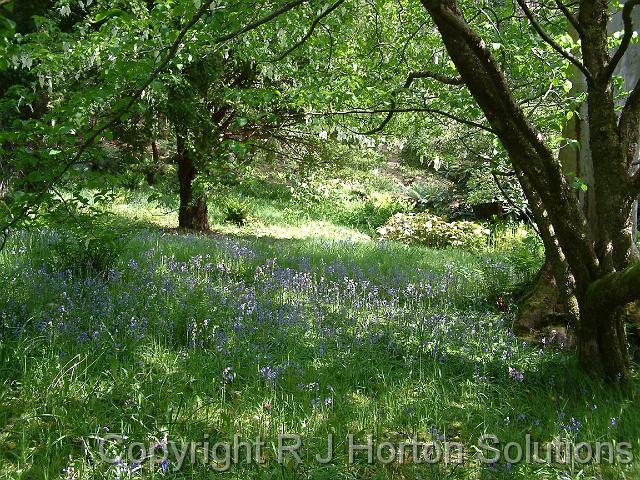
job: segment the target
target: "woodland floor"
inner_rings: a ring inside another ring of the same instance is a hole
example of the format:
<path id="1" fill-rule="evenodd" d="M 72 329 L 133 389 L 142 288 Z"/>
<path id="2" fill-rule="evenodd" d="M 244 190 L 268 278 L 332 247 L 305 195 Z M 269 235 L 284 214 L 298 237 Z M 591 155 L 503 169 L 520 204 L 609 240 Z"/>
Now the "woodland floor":
<path id="1" fill-rule="evenodd" d="M 172 451 L 166 463 L 140 457 L 140 442 L 148 450 L 164 443 L 233 441 L 234 434 L 245 440 L 264 438 L 263 465 L 242 461 L 229 467 L 226 478 L 570 479 L 640 479 L 640 463 L 510 463 L 501 450 L 511 441 L 526 446 L 527 435 L 542 446 L 553 442 L 629 442 L 635 456 L 640 452 L 640 419 L 637 398 L 587 380 L 577 368 L 573 353 L 563 348 L 561 339 L 550 336 L 543 345 L 526 343 L 511 334 L 514 310 L 497 310 L 495 298 L 528 279 L 539 264 L 522 261 L 527 244 L 515 239 L 482 253 L 429 249 L 373 240 L 371 232 L 335 221 L 331 215 L 304 214 L 290 201 L 250 197 L 253 204 L 251 221 L 243 228 L 223 224 L 213 203 L 211 214 L 216 235 L 195 235 L 171 231 L 176 214 L 148 206 L 141 195 L 125 195 L 113 208 L 118 222 L 129 227 L 112 262 L 101 273 L 74 268 L 77 257 L 59 228 L 19 236 L 0 257 L 0 477 L 29 479 L 160 478 L 211 478 L 225 462 L 203 464 L 203 452 L 181 465 Z M 386 465 L 377 458 L 377 446 L 386 440 L 396 446 L 413 438 L 427 442 L 463 444 L 463 463 L 419 464 L 409 458 Z M 277 460 L 277 435 L 283 433 L 302 436 L 301 463 Z M 495 434 L 502 459 L 484 464 L 477 457 L 478 438 Z M 362 451 L 349 463 L 348 434 L 362 445 L 370 433 L 375 441 L 373 465 Z M 315 454 L 325 455 L 329 435 L 333 434 L 335 458 L 328 465 L 316 461 Z M 109 457 L 121 459 L 109 465 L 100 458 L 101 443 Z"/>

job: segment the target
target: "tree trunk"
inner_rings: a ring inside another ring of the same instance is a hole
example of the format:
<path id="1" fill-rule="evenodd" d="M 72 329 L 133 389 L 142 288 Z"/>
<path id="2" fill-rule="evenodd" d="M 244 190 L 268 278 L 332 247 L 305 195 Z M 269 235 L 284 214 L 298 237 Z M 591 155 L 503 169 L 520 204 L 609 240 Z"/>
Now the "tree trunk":
<path id="1" fill-rule="evenodd" d="M 594 167 L 590 144 L 590 131 L 588 106 L 586 102 L 578 107 L 577 113 L 568 121 L 563 130 L 563 137 L 579 141 L 578 145 L 567 144 L 560 148 L 559 160 L 569 181 L 573 181 L 574 176 L 578 178 L 589 188 L 585 190 L 575 189 L 589 224 L 593 228 L 597 228 L 598 221 L 596 207 Z M 616 269 L 624 268 L 638 259 L 637 249 L 635 247 L 637 236 L 637 216 L 638 204 L 633 202 L 630 224 L 631 235 L 624 231 L 617 242 L 618 259 Z M 637 82 L 640 70 L 640 48 L 632 44 L 627 54 L 616 70 L 616 74 L 622 76 L 629 90 Z M 623 319 L 629 330 L 635 333 L 629 339 L 636 347 L 640 345 L 637 331 L 640 324 L 640 308 L 634 303 L 623 307 L 618 314 Z M 587 93 L 588 89 L 587 81 L 583 73 L 576 66 L 571 66 L 572 95 L 576 96 Z M 539 301 L 540 311 L 534 313 L 524 308 L 522 321 L 526 322 L 533 315 L 541 316 L 552 309 Z M 613 17 L 609 27 L 610 33 L 623 29 L 621 14 Z M 569 31 L 576 43 L 580 40 L 578 33 L 570 24 Z M 636 11 L 636 22 L 640 20 L 640 11 Z M 529 303 L 525 307 L 534 306 Z M 554 278 L 549 280 L 555 282 Z"/>
<path id="2" fill-rule="evenodd" d="M 559 299 L 559 292 L 553 271 L 553 267 L 550 260 L 547 260 L 539 272 L 533 287 L 519 303 L 518 317 L 514 329 L 517 335 L 538 340 L 545 328 L 563 324 L 566 328 L 567 322 L 566 317 L 563 313 L 564 307 Z"/>
<path id="3" fill-rule="evenodd" d="M 521 303 L 519 317 L 517 321 L 517 331 L 524 332 L 540 331 L 547 327 L 561 327 L 567 331 L 567 336 L 570 336 L 569 329 L 576 329 L 579 322 L 579 308 L 577 299 L 575 295 L 575 280 L 572 276 L 563 251 L 552 224 L 539 196 L 524 174 L 522 170 L 514 166 L 515 171 L 526 197 L 545 248 L 545 263 L 540 272 L 535 286 L 530 295 Z"/>
<path id="4" fill-rule="evenodd" d="M 151 143 L 152 157 L 152 164 L 147 170 L 145 174 L 146 181 L 149 186 L 154 186 L 157 182 L 157 175 L 160 163 L 159 153 L 157 143 L 154 139 Z"/>
<path id="5" fill-rule="evenodd" d="M 640 265 L 630 222 L 632 205 L 640 191 L 640 175 L 631 176 L 629 170 L 636 157 L 640 133 L 640 83 L 636 83 L 618 117 L 612 75 L 617 64 L 610 55 L 608 42 L 609 2 L 602 0 L 579 1 L 577 17 L 570 17 L 581 37 L 582 61 L 576 59 L 554 43 L 541 27 L 526 0 L 518 0 L 518 4 L 538 34 L 557 51 L 578 66 L 587 78 L 588 131 L 583 132 L 588 139 L 593 168 L 594 221 L 586 214 L 570 182 L 566 179 L 563 167 L 538 128 L 533 126 L 522 107 L 518 104 L 501 68 L 487 44 L 466 21 L 457 0 L 421 0 L 442 36 L 446 48 L 464 84 L 476 101 L 507 152 L 534 212 L 547 252 L 551 254 L 555 278 L 568 287 L 565 301 L 578 320 L 578 352 L 582 368 L 611 380 L 627 381 L 630 373 L 626 334 L 624 326 L 625 311 L 630 303 L 640 299 Z M 626 17 L 639 2 L 634 0 L 625 4 Z"/>
<path id="6" fill-rule="evenodd" d="M 187 132 L 177 132 L 176 142 L 177 152 L 178 176 L 180 188 L 179 223 L 179 228 L 201 231 L 209 231 L 207 202 L 206 197 L 203 193 L 194 192 L 193 183 L 197 173 L 192 157 L 186 146 L 186 140 Z"/>
<path id="7" fill-rule="evenodd" d="M 586 306 L 582 308 L 578 336 L 578 356 L 580 364 L 583 368 L 594 375 L 619 381 L 627 378 L 630 367 L 630 359 L 628 351 L 624 321 L 625 323 L 624 307 L 619 307 L 610 312 L 595 308 L 587 302 Z"/>

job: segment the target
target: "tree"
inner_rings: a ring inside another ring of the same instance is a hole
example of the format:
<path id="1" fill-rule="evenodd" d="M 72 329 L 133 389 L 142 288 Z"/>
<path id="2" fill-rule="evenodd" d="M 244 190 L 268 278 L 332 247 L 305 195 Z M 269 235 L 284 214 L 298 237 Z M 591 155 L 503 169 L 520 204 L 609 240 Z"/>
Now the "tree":
<path id="1" fill-rule="evenodd" d="M 632 12 L 640 0 L 630 0 L 625 4 L 622 14 L 625 28 L 614 54 L 610 54 L 608 28 L 610 17 L 610 3 L 603 0 L 584 0 L 571 7 L 558 0 L 556 6 L 578 33 L 581 41 L 581 58 L 572 50 L 563 47 L 546 31 L 528 1 L 517 0 L 519 15 L 526 18 L 537 35 L 568 62 L 580 69 L 587 80 L 586 102 L 588 107 L 589 143 L 593 158 L 596 222 L 588 222 L 572 186 L 563 173 L 563 167 L 548 142 L 519 105 L 498 61 L 487 44 L 465 18 L 462 6 L 457 0 L 422 0 L 422 4 L 435 24 L 462 81 L 478 104 L 509 156 L 533 211 L 556 277 L 563 286 L 564 302 L 577 319 L 578 355 L 583 369 L 611 380 L 628 378 L 630 366 L 623 314 L 624 307 L 640 297 L 640 267 L 638 251 L 633 241 L 631 207 L 640 190 L 640 175 L 629 173 L 636 158 L 640 128 L 640 83 L 636 84 L 626 99 L 619 118 L 617 114 L 614 72 L 633 38 Z"/>
<path id="2" fill-rule="evenodd" d="M 258 7 L 241 2 L 215 3 L 211 1 L 156 1 L 140 0 L 116 3 L 99 0 L 94 2 L 61 3 L 61 8 L 48 12 L 50 16 L 36 18 L 37 30 L 26 36 L 7 33 L 1 46 L 0 71 L 23 71 L 31 80 L 27 86 L 12 86 L 11 92 L 3 97 L 2 103 L 8 110 L 33 107 L 33 100 L 43 93 L 47 94 L 47 112 L 37 118 L 16 119 L 0 135 L 0 142 L 5 147 L 0 153 L 8 159 L 14 171 L 28 172 L 13 185 L 11 203 L 0 202 L 0 249 L 4 246 L 11 229 L 28 226 L 41 213 L 54 210 L 62 204 L 83 205 L 88 203 L 82 192 L 85 187 L 106 191 L 109 187 L 103 179 L 88 183 L 83 171 L 101 154 L 101 141 L 113 139 L 115 131 L 145 109 L 140 100 L 150 95 L 169 77 L 176 75 L 195 58 L 217 55 L 237 44 L 251 43 L 248 37 L 255 33 L 254 45 L 261 45 L 262 50 L 269 50 L 269 42 L 259 43 L 258 29 L 268 24 L 277 30 L 282 15 L 312 3 L 308 0 L 269 2 Z M 60 191 L 71 194 L 71 199 L 63 200 Z M 61 28 L 72 19 L 72 28 Z M 185 153 L 189 140 L 184 137 Z M 184 178 L 191 176 L 188 167 Z"/>
<path id="3" fill-rule="evenodd" d="M 169 81 L 168 92 L 163 113 L 174 127 L 176 142 L 176 158 L 179 189 L 179 228 L 205 231 L 209 229 L 207 214 L 207 192 L 203 185 L 210 179 L 213 184 L 223 164 L 231 164 L 224 160 L 231 157 L 244 161 L 246 157 L 254 154 L 256 146 L 273 139 L 286 142 L 293 134 L 281 130 L 285 127 L 292 127 L 301 122 L 301 116 L 287 104 L 286 98 L 258 73 L 255 63 L 250 59 L 238 58 L 229 53 L 218 57 L 211 55 L 204 61 L 194 61 Z"/>

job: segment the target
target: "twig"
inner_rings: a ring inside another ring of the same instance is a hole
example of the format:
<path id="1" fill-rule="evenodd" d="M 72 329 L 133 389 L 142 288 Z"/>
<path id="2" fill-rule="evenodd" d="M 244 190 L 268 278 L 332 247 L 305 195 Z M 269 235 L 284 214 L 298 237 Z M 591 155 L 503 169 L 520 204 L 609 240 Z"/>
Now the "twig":
<path id="1" fill-rule="evenodd" d="M 575 16 L 571 12 L 565 4 L 560 0 L 555 0 L 558 7 L 568 20 L 582 39 L 584 36 L 584 30 L 582 26 Z"/>
<path id="2" fill-rule="evenodd" d="M 557 52 L 572 63 L 578 68 L 579 68 L 588 80 L 592 80 L 593 76 L 586 66 L 576 57 L 572 54 L 564 49 L 552 39 L 548 33 L 544 30 L 535 18 L 533 13 L 527 4 L 526 0 L 516 0 L 521 7 L 533 27 L 543 40 L 553 48 Z"/>
<path id="3" fill-rule="evenodd" d="M 345 0 L 339 0 L 328 8 L 317 17 L 315 19 L 312 23 L 309 29 L 302 39 L 289 48 L 271 61 L 275 62 L 280 61 L 305 43 L 312 35 L 315 29 L 320 23 L 323 19 L 329 15 L 343 4 Z"/>

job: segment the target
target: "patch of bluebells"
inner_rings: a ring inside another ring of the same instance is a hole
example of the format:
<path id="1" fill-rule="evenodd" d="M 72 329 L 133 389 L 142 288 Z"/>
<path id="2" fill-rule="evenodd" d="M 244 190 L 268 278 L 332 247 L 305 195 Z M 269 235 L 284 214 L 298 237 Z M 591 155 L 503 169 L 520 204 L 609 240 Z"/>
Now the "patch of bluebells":
<path id="1" fill-rule="evenodd" d="M 223 382 L 238 381 L 237 373 L 225 365 L 260 364 L 258 377 L 274 385 L 292 367 L 291 375 L 304 375 L 306 367 L 286 365 L 292 346 L 307 355 L 324 360 L 333 356 L 361 352 L 374 358 L 386 357 L 407 363 L 427 358 L 441 364 L 463 357 L 490 360 L 503 358 L 515 364 L 523 348 L 522 343 L 509 332 L 510 321 L 492 314 L 484 299 L 472 300 L 460 293 L 469 288 L 477 289 L 478 278 L 457 272 L 453 264 L 442 272 L 421 270 L 410 276 L 404 264 L 384 271 L 374 264 L 363 266 L 348 258 L 321 258 L 312 263 L 306 255 L 295 256 L 272 245 L 229 238 L 201 239 L 187 235 L 177 238 L 182 252 L 190 250 L 192 245 L 207 250 L 207 254 L 177 255 L 164 253 L 163 242 L 172 242 L 173 234 L 162 240 L 150 233 L 145 241 L 150 245 L 138 258 L 127 258 L 100 276 L 82 277 L 69 272 L 50 271 L 39 265 L 19 264 L 19 274 L 0 272 L 5 289 L 0 294 L 0 335 L 22 335 L 32 327 L 47 339 L 64 338 L 82 348 L 104 349 L 115 354 L 128 345 L 155 339 L 178 348 L 211 350 L 219 360 Z M 37 302 L 24 302 L 7 293 L 18 290 L 31 298 L 42 297 L 50 300 L 51 306 L 43 309 Z M 509 376 L 518 383 L 523 380 L 524 372 L 510 366 Z M 313 382 L 304 386 L 305 391 L 320 393 L 320 385 Z M 494 381 L 494 377 L 478 371 L 477 378 L 483 382 Z M 457 303 L 462 297 L 466 303 L 463 309 Z M 334 250 L 335 244 L 328 243 L 327 248 Z"/>
<path id="2" fill-rule="evenodd" d="M 273 367 L 268 365 L 260 368 L 259 372 L 263 378 L 265 380 L 270 383 L 275 383 L 281 373 L 281 368 Z"/>
<path id="3" fill-rule="evenodd" d="M 319 408 L 323 406 L 328 408 L 332 406 L 333 404 L 333 397 L 327 397 L 323 400 L 321 396 L 317 396 L 311 400 L 311 405 L 313 409 Z"/>
<path id="4" fill-rule="evenodd" d="M 565 432 L 570 434 L 577 435 L 580 431 L 582 427 L 582 423 L 577 419 L 575 417 L 571 417 L 568 422 L 565 423 L 564 420 L 566 418 L 566 414 L 562 411 L 559 416 L 560 425 L 560 429 Z"/>
<path id="5" fill-rule="evenodd" d="M 513 367 L 508 367 L 508 371 L 510 378 L 512 378 L 515 382 L 519 383 L 523 381 L 524 379 L 524 371 L 520 371 Z"/>

